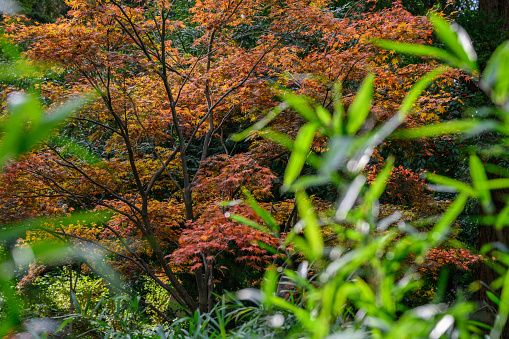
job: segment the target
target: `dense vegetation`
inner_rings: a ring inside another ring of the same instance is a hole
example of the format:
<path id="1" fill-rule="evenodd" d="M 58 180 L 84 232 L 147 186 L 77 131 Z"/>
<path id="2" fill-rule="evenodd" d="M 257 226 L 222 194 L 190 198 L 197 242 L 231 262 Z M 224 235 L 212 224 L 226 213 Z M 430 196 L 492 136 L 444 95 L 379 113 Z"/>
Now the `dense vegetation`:
<path id="1" fill-rule="evenodd" d="M 450 4 L 314 1 L 127 1 L 69 0 L 64 3 L 23 1 L 24 15 L 3 16 L 2 67 L 2 129 L 0 205 L 2 236 L 2 335 L 40 326 L 63 337 L 326 337 L 332 334 L 353 337 L 481 337 L 485 332 L 496 338 L 505 332 L 509 301 L 505 226 L 507 212 L 505 190 L 509 187 L 505 160 L 509 87 L 507 81 L 508 47 L 499 31 L 506 21 L 492 17 L 480 28 L 486 17 L 466 3 Z M 449 21 L 455 19 L 470 31 L 477 56 L 464 29 Z"/>

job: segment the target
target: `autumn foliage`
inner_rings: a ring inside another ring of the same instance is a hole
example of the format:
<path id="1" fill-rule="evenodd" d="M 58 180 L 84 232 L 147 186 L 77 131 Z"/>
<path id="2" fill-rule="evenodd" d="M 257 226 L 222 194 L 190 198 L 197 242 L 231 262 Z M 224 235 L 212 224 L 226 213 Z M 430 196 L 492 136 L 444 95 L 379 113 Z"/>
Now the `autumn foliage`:
<path id="1" fill-rule="evenodd" d="M 391 8 L 374 11 L 370 2 L 340 12 L 331 1 L 207 0 L 193 2 L 160 0 L 154 1 L 67 0 L 72 11 L 54 23 L 21 25 L 13 18 L 5 18 L 5 29 L 11 40 L 27 47 L 25 58 L 59 68 L 60 77 L 38 83 L 43 105 L 55 108 L 67 98 L 89 92 L 95 93 L 96 98 L 66 122 L 57 133 L 34 151 L 8 166 L 1 179 L 0 202 L 3 223 L 39 216 L 64 215 L 74 210 L 109 211 L 112 217 L 92 230 L 85 228 L 61 229 L 58 224 L 47 227 L 54 236 L 67 236 L 73 243 L 94 242 L 124 273 L 134 269 L 150 277 L 168 291 L 174 299 L 189 311 L 199 308 L 204 312 L 211 308 L 214 288 L 235 264 L 247 275 L 281 259 L 259 244 L 280 248 L 287 232 L 298 219 L 292 196 L 281 194 L 278 189 L 289 154 L 279 145 L 253 135 L 245 142 L 233 143 L 228 137 L 260 119 L 280 103 L 280 96 L 289 91 L 304 95 L 332 111 L 334 100 L 334 83 L 342 83 L 342 99 L 348 109 L 361 82 L 369 72 L 375 75 L 373 104 L 367 124 L 378 125 L 395 114 L 400 103 L 415 81 L 437 65 L 435 60 L 404 57 L 370 44 L 374 37 L 423 44 L 432 44 L 432 31 L 428 18 L 411 15 L 396 1 Z M 386 203 L 415 209 L 415 213 L 426 214 L 425 209 L 434 204 L 434 213 L 443 211 L 448 202 L 438 203 L 415 171 L 400 166 L 395 168 L 387 188 Z M 443 120 L 450 103 L 459 99 L 447 90 L 459 76 L 459 70 L 450 69 L 436 81 L 418 101 L 405 123 L 405 127 L 415 127 Z M 248 199 L 243 189 L 273 214 L 281 232 L 269 234 L 241 224 L 228 216 L 235 214 L 265 224 L 242 199 Z M 293 138 L 304 121 L 286 107 L 270 126 L 276 131 Z M 465 268 L 477 259 L 466 254 L 460 263 L 447 259 L 460 254 L 436 250 L 428 262 L 434 267 L 452 263 Z M 73 140 L 95 156 L 94 161 L 85 161 L 73 150 L 62 146 L 62 140 Z M 333 204 L 334 195 L 317 192 L 316 199 L 323 205 Z M 326 140 L 317 139 L 312 148 L 317 151 L 325 150 Z M 182 281 L 182 273 L 190 273 L 194 280 Z M 374 161 L 372 170 L 375 175 L 380 168 Z M 228 265 L 220 258 L 235 258 Z M 193 284 L 197 287 L 198 297 L 191 292 Z M 137 278 L 132 271 L 128 279 Z"/>

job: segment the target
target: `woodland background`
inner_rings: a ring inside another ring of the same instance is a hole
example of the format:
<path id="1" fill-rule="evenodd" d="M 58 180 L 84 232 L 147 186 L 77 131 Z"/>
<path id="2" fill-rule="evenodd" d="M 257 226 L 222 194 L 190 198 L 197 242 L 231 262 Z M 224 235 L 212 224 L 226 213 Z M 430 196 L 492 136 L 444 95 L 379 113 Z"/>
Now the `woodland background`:
<path id="1" fill-rule="evenodd" d="M 312 249 L 306 254 L 287 236 L 301 226 L 309 210 L 298 205 L 293 180 L 300 176 L 309 205 L 321 220 L 335 213 L 346 186 L 336 183 L 350 178 L 348 173 L 314 166 L 312 155 L 298 167 L 290 154 L 304 151 L 326 157 L 329 150 L 339 150 L 351 141 L 329 137 L 311 117 L 330 124 L 329 112 L 337 112 L 340 100 L 349 117 L 343 133 L 359 136 L 381 126 L 400 111 L 400 105 L 416 82 L 441 63 L 434 58 L 402 54 L 374 45 L 373 38 L 444 48 L 426 15 L 430 13 L 463 26 L 472 40 L 480 70 L 484 69 L 491 55 L 508 37 L 509 2 L 505 1 L 308 1 L 216 0 L 178 1 L 20 0 L 20 15 L 2 15 L 4 40 L 16 45 L 22 53 L 19 59 L 3 49 L 2 98 L 1 114 L 6 120 L 20 91 L 32 99 L 27 103 L 53 113 L 68 102 L 87 96 L 87 104 L 77 110 L 36 147 L 6 165 L 0 176 L 0 221 L 4 230 L 30 224 L 21 236 L 2 242 L 3 256 L 40 245 L 61 249 L 59 261 L 48 254 L 15 267 L 13 280 L 20 319 L 68 317 L 59 336 L 104 336 L 104 332 L 145 336 L 157 324 L 190 332 L 203 314 L 217 322 L 225 311 L 223 294 L 249 288 L 259 288 L 267 267 L 275 265 L 287 270 L 301 270 L 305 258 L 317 260 L 305 277 L 310 278 L 326 265 Z M 489 150 L 506 139 L 499 132 L 489 131 L 473 135 L 439 134 L 417 138 L 389 138 L 376 147 L 362 172 L 368 186 L 374 184 L 391 160 L 393 167 L 377 204 L 376 221 L 399 214 L 393 223 L 423 224 L 421 231 L 430 231 L 434 218 L 449 210 L 456 196 L 453 192 L 430 190 L 424 175 L 431 173 L 470 184 L 472 149 L 482 162 L 507 170 L 506 158 Z M 419 285 L 404 296 L 395 314 L 438 300 L 452 306 L 457 299 L 477 301 L 474 320 L 492 326 L 497 313 L 497 289 L 488 287 L 501 273 L 487 268 L 492 255 L 480 249 L 491 242 L 507 245 L 506 231 L 479 225 L 479 214 L 497 214 L 505 209 L 504 189 L 493 191 L 489 205 L 470 199 L 453 223 L 446 239 L 426 250 L 425 255 L 400 258 L 394 277 L 399 280 L 409 266 L 419 275 Z M 462 120 L 476 115 L 488 117 L 494 100 L 478 87 L 477 73 L 449 67 L 422 92 L 401 127 L 406 129 Z M 325 248 L 354 249 L 355 238 L 326 224 L 319 229 Z M 284 337 L 306 332 L 297 321 L 286 327 L 270 325 L 275 311 L 259 306 L 268 335 Z M 365 109 L 355 98 L 369 87 L 371 91 L 367 113 L 357 124 L 351 116 Z M 299 288 L 281 282 L 276 292 L 298 304 Z M 228 313 L 229 329 L 245 323 L 239 314 Z M 270 117 L 269 130 L 242 132 Z M 315 173 L 337 173 L 334 180 L 315 179 Z M 342 230 L 353 230 L 363 225 L 344 222 Z M 360 307 L 353 305 L 345 319 L 354 316 Z M 499 179 L 502 174 L 491 170 L 488 179 Z M 244 138 L 230 138 L 239 132 Z M 367 268 L 365 278 L 371 284 Z"/>

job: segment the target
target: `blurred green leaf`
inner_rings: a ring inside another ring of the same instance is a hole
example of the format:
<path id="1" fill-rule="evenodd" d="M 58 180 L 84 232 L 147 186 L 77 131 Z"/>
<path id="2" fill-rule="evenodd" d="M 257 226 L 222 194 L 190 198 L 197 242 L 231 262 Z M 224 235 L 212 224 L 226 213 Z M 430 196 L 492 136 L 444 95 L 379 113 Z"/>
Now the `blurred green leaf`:
<path id="1" fill-rule="evenodd" d="M 452 121 L 446 122 L 406 129 L 402 129 L 394 131 L 387 139 L 415 139 L 432 137 L 436 136 L 454 134 L 459 133 L 463 133 L 467 132 L 473 128 L 477 127 L 480 121 L 471 119 L 473 120 L 462 120 Z"/>
<path id="2" fill-rule="evenodd" d="M 369 74 L 365 79 L 357 92 L 354 100 L 350 106 L 347 114 L 348 120 L 346 128 L 346 132 L 350 135 L 354 135 L 362 126 L 366 120 L 371 108 L 371 104 L 373 88 L 373 84 L 375 76 L 373 74 Z"/>
<path id="3" fill-rule="evenodd" d="M 288 108 L 288 104 L 283 102 L 279 105 L 273 109 L 263 118 L 252 126 L 239 133 L 232 135 L 230 139 L 237 142 L 244 140 L 250 135 L 257 131 L 259 131 L 266 127 L 271 121 L 287 108 Z"/>
<path id="4" fill-rule="evenodd" d="M 267 228 L 251 220 L 240 215 L 234 214 L 230 214 L 230 218 L 240 223 L 269 234 L 272 232 Z"/>
<path id="5" fill-rule="evenodd" d="M 319 259 L 322 256 L 324 243 L 323 242 L 321 230 L 318 223 L 318 219 L 315 213 L 314 208 L 310 200 L 305 191 L 297 191 L 295 194 L 296 198 L 296 202 L 299 214 L 304 222 L 304 235 L 309 247 L 308 248 L 308 252 L 303 254 L 311 260 Z"/>
<path id="6" fill-rule="evenodd" d="M 393 168 L 395 159 L 394 157 L 390 157 L 386 160 L 386 164 L 382 171 L 378 174 L 375 180 L 369 187 L 368 191 L 364 197 L 364 205 L 368 208 L 382 195 L 384 191 Z"/>
<path id="7" fill-rule="evenodd" d="M 317 115 L 315 111 L 311 106 L 308 98 L 294 94 L 291 92 L 285 92 L 283 96 L 284 101 L 292 108 L 299 113 L 302 117 L 310 122 L 316 122 L 318 119 Z"/>
<path id="8" fill-rule="evenodd" d="M 242 187 L 242 191 L 244 195 L 245 195 L 247 199 L 247 203 L 253 210 L 267 225 L 275 234 L 279 234 L 279 226 L 277 222 L 271 214 L 269 213 L 264 209 L 259 206 L 255 199 L 249 192 L 245 187 Z"/>
<path id="9" fill-rule="evenodd" d="M 486 213 L 490 214 L 494 212 L 494 207 L 492 203 L 490 191 L 487 187 L 486 184 L 488 180 L 482 161 L 475 155 L 470 155 L 469 162 L 470 172 L 474 189 L 477 191 L 477 197 L 483 208 Z"/>
<path id="10" fill-rule="evenodd" d="M 438 184 L 453 188 L 457 191 L 468 195 L 472 197 L 477 197 L 476 191 L 470 186 L 458 180 L 428 172 L 426 175 L 426 179 L 435 183 Z"/>
<path id="11" fill-rule="evenodd" d="M 392 50 L 400 53 L 421 56 L 437 58 L 442 60 L 452 65 L 456 65 L 460 62 L 455 56 L 444 50 L 436 47 L 424 45 L 420 45 L 380 39 L 376 39 L 372 41 L 374 45 L 384 48 L 388 50 Z"/>
<path id="12" fill-rule="evenodd" d="M 331 124 L 332 118 L 330 114 L 325 108 L 320 105 L 317 105 L 315 108 L 316 114 L 319 120 L 323 126 L 327 126 Z"/>
<path id="13" fill-rule="evenodd" d="M 406 116 L 411 110 L 414 104 L 423 91 L 432 83 L 432 81 L 447 70 L 444 66 L 440 66 L 433 70 L 428 73 L 414 84 L 411 89 L 405 97 L 398 112 L 398 116 L 402 122 Z"/>
<path id="14" fill-rule="evenodd" d="M 345 114 L 344 107 L 342 101 L 342 87 L 341 83 L 336 83 L 333 89 L 333 93 L 334 113 L 332 119 L 332 127 L 333 135 L 337 136 L 338 135 L 342 135 L 344 131 L 343 130 L 343 121 Z"/>
<path id="15" fill-rule="evenodd" d="M 469 37 L 465 30 L 455 23 L 451 25 L 444 19 L 434 13 L 430 13 L 429 18 L 433 25 L 438 36 L 447 47 L 454 53 L 461 63 L 457 64 L 453 64 L 453 66 L 467 69 L 472 72 L 477 71 L 477 62 L 476 64 L 477 57 Z"/>
<path id="16" fill-rule="evenodd" d="M 491 56 L 484 71 L 484 73 L 480 83 L 481 88 L 489 94 L 493 102 L 502 108 L 505 112 L 509 112 L 509 41 L 507 41 L 499 46 Z"/>
<path id="17" fill-rule="evenodd" d="M 430 246 L 435 246 L 442 242 L 447 234 L 449 233 L 450 227 L 463 210 L 467 201 L 469 197 L 466 193 L 460 193 L 454 201 L 429 233 L 428 240 Z"/>
<path id="18" fill-rule="evenodd" d="M 319 124 L 315 122 L 310 122 L 301 127 L 298 133 L 294 144 L 294 148 L 287 165 L 285 172 L 283 184 L 283 189 L 288 189 L 292 183 L 296 180 L 302 170 L 303 167 L 310 152 L 310 148 Z"/>

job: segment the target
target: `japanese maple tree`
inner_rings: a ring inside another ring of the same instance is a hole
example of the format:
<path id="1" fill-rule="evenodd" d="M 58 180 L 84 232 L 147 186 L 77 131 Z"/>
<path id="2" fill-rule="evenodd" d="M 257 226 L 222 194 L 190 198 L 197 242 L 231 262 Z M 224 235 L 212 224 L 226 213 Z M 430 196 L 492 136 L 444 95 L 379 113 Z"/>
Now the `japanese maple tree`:
<path id="1" fill-rule="evenodd" d="M 129 270 L 135 268 L 155 281 L 189 312 L 195 309 L 210 311 L 217 270 L 226 271 L 229 267 L 217 267 L 218 258 L 231 254 L 250 269 L 260 270 L 278 258 L 258 245 L 258 241 L 277 248 L 297 219 L 293 198 L 282 194 L 276 189 L 289 153 L 279 146 L 253 135 L 247 142 L 235 144 L 226 137 L 263 118 L 291 91 L 304 95 L 329 110 L 333 110 L 335 82 L 342 82 L 342 99 L 348 109 L 361 82 L 369 72 L 375 75 L 373 103 L 368 124 L 377 125 L 395 114 L 402 99 L 416 80 L 438 64 L 432 59 L 408 59 L 370 44 L 374 37 L 424 44 L 430 44 L 432 31 L 427 18 L 410 15 L 399 3 L 381 11 L 335 12 L 332 1 L 287 1 L 240 0 L 168 1 L 67 0 L 72 11 L 55 23 L 22 27 L 7 20 L 6 29 L 13 40 L 27 45 L 26 58 L 41 62 L 55 62 L 67 73 L 61 82 L 44 82 L 40 86 L 43 99 L 52 107 L 57 106 L 66 98 L 88 91 L 96 93 L 98 98 L 67 122 L 60 131 L 38 149 L 12 165 L 2 176 L 1 206 L 8 221 L 34 215 L 67 213 L 74 209 L 111 211 L 112 217 L 92 231 L 83 228 L 61 229 L 56 224 L 51 233 L 66 237 L 77 244 L 92 243 L 115 258 L 119 269 Z M 445 90 L 460 73 L 450 68 L 435 84 L 436 92 L 422 96 L 405 124 L 411 127 L 439 121 L 448 104 L 457 99 Z M 233 214 L 257 220 L 251 206 L 239 201 L 228 205 L 223 202 L 244 199 L 251 195 L 272 212 L 280 230 L 270 235 L 242 225 L 227 216 Z M 293 138 L 304 122 L 290 108 L 278 106 L 283 111 L 270 125 L 276 131 Z M 65 144 L 66 137 L 74 140 L 97 156 L 95 160 L 87 163 Z M 187 273 L 193 274 L 198 293 L 198 303 L 181 278 Z M 325 150 L 326 139 L 317 139 L 312 146 L 315 151 Z M 396 200 L 405 198 L 394 192 Z"/>

